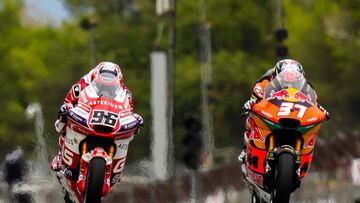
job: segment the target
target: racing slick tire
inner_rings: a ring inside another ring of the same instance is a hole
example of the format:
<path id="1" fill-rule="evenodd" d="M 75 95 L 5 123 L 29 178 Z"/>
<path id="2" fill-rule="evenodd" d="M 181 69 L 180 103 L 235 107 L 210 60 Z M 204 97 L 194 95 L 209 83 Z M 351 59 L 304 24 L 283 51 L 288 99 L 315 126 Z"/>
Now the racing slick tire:
<path id="1" fill-rule="evenodd" d="M 86 179 L 86 185 L 84 195 L 84 203 L 100 203 L 101 201 L 102 191 L 104 183 L 105 167 L 106 163 L 104 159 L 99 157 L 94 157 L 96 158 L 91 159 L 89 165 L 89 167 Z"/>
<path id="2" fill-rule="evenodd" d="M 294 176 L 294 157 L 292 154 L 288 153 L 281 153 L 278 158 L 278 163 L 276 173 L 276 179 L 274 195 L 274 203 L 288 203 L 290 199 L 290 195 L 291 195 Z"/>

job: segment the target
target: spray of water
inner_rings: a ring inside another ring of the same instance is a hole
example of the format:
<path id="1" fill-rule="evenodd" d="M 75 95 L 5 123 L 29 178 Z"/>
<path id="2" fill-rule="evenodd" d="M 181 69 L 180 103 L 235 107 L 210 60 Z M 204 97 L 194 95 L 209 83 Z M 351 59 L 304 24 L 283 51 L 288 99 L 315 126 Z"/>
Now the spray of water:
<path id="1" fill-rule="evenodd" d="M 15 202 L 20 202 L 24 202 L 24 200 L 19 200 L 19 196 L 20 194 L 20 198 L 25 195 L 30 198 L 25 202 L 30 202 L 43 203 L 51 201 L 52 202 L 62 202 L 61 192 L 55 177 L 51 175 L 49 167 L 48 156 L 48 148 L 47 148 L 44 130 L 44 121 L 41 106 L 39 103 L 32 103 L 25 109 L 25 115 L 28 120 L 33 119 L 35 124 L 36 143 L 35 152 L 37 156 L 37 160 L 28 163 L 29 167 L 27 174 L 23 181 L 20 182 L 13 185 L 11 189 L 11 196 L 18 196 L 15 200 Z M 10 202 L 14 202 L 13 200 Z"/>
<path id="2" fill-rule="evenodd" d="M 36 142 L 36 146 L 35 151 L 37 155 L 38 159 L 36 164 L 35 165 L 35 170 L 36 168 L 34 175 L 36 177 L 42 177 L 50 172 L 47 166 L 48 165 L 47 158 L 46 154 L 47 156 L 46 144 L 44 136 L 44 121 L 41 106 L 39 103 L 31 103 L 26 109 L 25 114 L 27 119 L 34 119 L 35 121 Z"/>

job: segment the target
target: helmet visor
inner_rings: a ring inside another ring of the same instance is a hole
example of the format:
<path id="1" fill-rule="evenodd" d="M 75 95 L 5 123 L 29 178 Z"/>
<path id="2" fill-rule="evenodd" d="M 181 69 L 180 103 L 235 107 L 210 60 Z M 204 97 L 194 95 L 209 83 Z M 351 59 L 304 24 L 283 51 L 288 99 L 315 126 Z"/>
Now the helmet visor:
<path id="1" fill-rule="evenodd" d="M 298 90 L 302 90 L 305 84 L 306 80 L 304 76 L 300 71 L 295 68 L 287 68 L 279 73 L 276 77 L 276 78 L 279 82 L 279 83 L 282 88 L 282 89 L 289 88 L 294 88 Z"/>
<path id="2" fill-rule="evenodd" d="M 118 79 L 113 74 L 105 72 L 105 73 L 100 74 L 98 77 L 93 80 L 91 84 L 95 88 L 96 92 L 99 97 L 112 98 L 110 99 L 115 98 L 122 88 Z"/>

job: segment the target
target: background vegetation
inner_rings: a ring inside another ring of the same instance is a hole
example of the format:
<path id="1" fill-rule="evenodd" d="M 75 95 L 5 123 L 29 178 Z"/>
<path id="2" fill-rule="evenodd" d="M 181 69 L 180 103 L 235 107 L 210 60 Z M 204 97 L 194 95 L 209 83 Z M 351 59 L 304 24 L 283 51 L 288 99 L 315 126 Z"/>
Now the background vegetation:
<path id="1" fill-rule="evenodd" d="M 145 128 L 132 144 L 129 154 L 129 161 L 149 157 L 151 124 L 150 99 L 150 76 L 149 53 L 156 47 L 166 49 L 166 31 L 156 44 L 158 22 L 165 20 L 155 15 L 155 0 L 147 1 L 134 0 L 130 1 L 113 0 L 103 1 L 63 0 L 66 6 L 72 14 L 72 18 L 58 26 L 25 21 L 23 0 L 0 0 L 0 80 L 2 84 L 0 90 L 1 99 L 0 130 L 0 148 L 4 153 L 19 144 L 29 151 L 34 149 L 34 132 L 33 121 L 25 120 L 24 111 L 29 103 L 37 101 L 41 102 L 46 122 L 46 133 L 55 152 L 57 141 L 57 136 L 52 129 L 58 109 L 71 85 L 92 68 L 90 64 L 91 53 L 90 44 L 92 34 L 79 26 L 80 21 L 86 17 L 97 16 L 99 22 L 97 27 L 92 30 L 96 41 L 96 63 L 106 60 L 115 62 L 122 65 L 126 83 L 132 91 L 135 102 L 135 110 L 145 117 Z M 320 136 L 325 139 L 334 135 L 340 131 L 350 132 L 359 130 L 360 96 L 357 92 L 360 70 L 360 5 L 358 0 L 304 0 L 298 1 L 284 0 L 284 24 L 289 32 L 289 37 L 286 41 L 291 58 L 297 59 L 305 69 L 307 78 L 313 83 L 318 94 L 320 101 L 332 115 L 332 120 L 322 128 Z M 240 115 L 242 106 L 249 96 L 251 87 L 256 79 L 275 64 L 278 59 L 274 51 L 276 43 L 273 33 L 279 26 L 275 1 L 257 0 L 250 1 L 230 0 L 207 0 L 206 14 L 211 26 L 213 79 L 216 101 L 214 108 L 215 143 L 217 148 L 238 147 L 242 134 L 244 121 Z M 199 5 L 197 1 L 177 1 L 176 20 L 176 34 L 175 131 L 175 150 L 181 150 L 181 139 L 183 135 L 183 121 L 185 116 L 201 110 L 199 51 Z"/>

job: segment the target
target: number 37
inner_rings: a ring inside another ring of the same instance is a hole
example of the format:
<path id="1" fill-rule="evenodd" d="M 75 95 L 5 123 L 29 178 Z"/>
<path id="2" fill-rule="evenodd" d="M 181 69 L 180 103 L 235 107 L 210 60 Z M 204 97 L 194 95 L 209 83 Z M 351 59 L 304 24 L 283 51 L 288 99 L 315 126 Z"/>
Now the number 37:
<path id="1" fill-rule="evenodd" d="M 299 110 L 298 111 L 297 117 L 302 119 L 307 109 L 307 107 L 299 104 L 296 104 L 288 102 L 283 102 L 281 105 L 277 114 L 277 116 L 289 116 L 293 109 Z"/>

